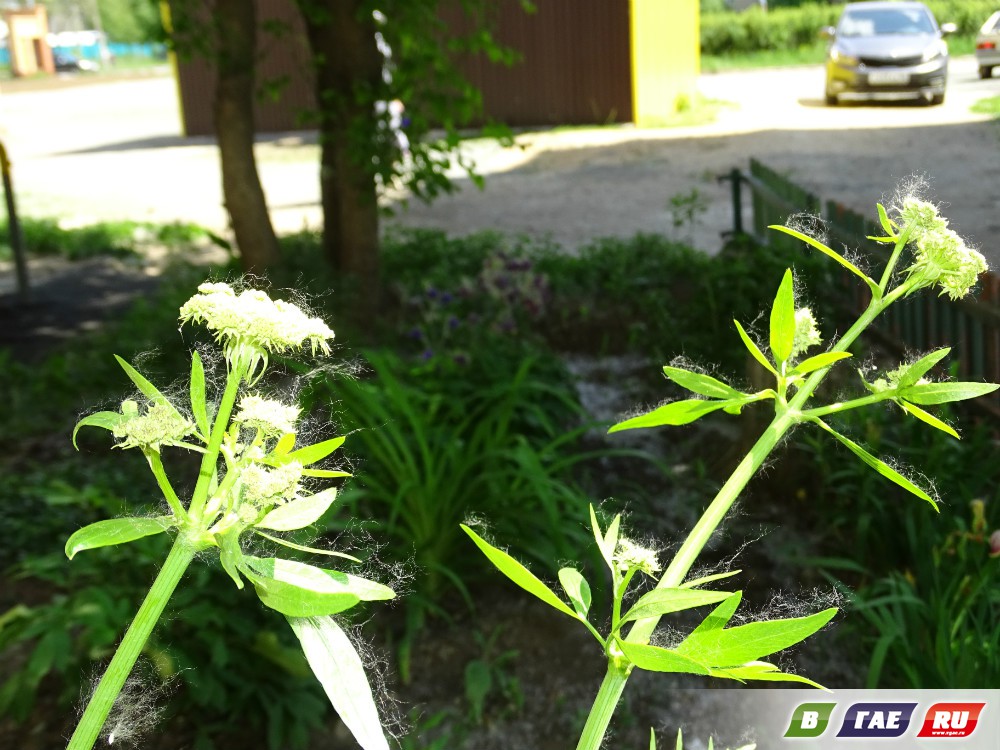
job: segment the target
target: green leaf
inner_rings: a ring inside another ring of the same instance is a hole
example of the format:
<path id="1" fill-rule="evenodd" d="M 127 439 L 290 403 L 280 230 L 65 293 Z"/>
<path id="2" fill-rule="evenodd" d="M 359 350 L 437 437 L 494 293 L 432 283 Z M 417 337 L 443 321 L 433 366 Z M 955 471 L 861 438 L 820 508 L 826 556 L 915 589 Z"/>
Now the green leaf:
<path id="1" fill-rule="evenodd" d="M 938 505 L 929 495 L 886 464 L 846 437 L 840 434 L 831 428 L 822 421 L 817 419 L 816 422 L 825 430 L 847 447 L 866 464 L 886 478 L 920 498 L 926 500 L 938 511 Z"/>
<path id="2" fill-rule="evenodd" d="M 694 393 L 708 397 L 725 399 L 732 398 L 740 398 L 746 395 L 711 376 L 665 365 L 663 369 L 665 376 L 682 387 Z"/>
<path id="3" fill-rule="evenodd" d="M 330 556 L 346 559 L 359 564 L 361 560 L 351 555 L 337 551 L 318 548 L 298 544 L 291 541 L 270 535 L 255 528 L 254 532 L 258 535 L 270 541 L 289 548 L 308 553 Z"/>
<path id="4" fill-rule="evenodd" d="M 790 268 L 786 270 L 773 303 L 770 316 L 770 347 L 778 365 L 790 358 L 793 349 L 796 326 L 795 321 L 794 293 L 793 288 L 793 278 Z"/>
<path id="5" fill-rule="evenodd" d="M 829 366 L 840 360 L 852 357 L 852 354 L 845 352 L 825 352 L 809 358 L 801 362 L 792 370 L 790 374 L 799 375 L 804 375 L 809 373 Z"/>
<path id="6" fill-rule="evenodd" d="M 131 365 L 118 355 L 114 355 L 120 365 L 142 394 L 149 398 L 152 402 L 169 407 L 176 412 L 177 410 L 169 400 L 149 381 L 136 370 Z"/>
<path id="7" fill-rule="evenodd" d="M 602 556 L 610 570 L 614 571 L 615 567 L 614 559 L 614 555 L 617 545 L 618 531 L 620 523 L 620 516 L 616 515 L 609 526 L 606 535 L 601 529 L 593 505 L 589 505 L 591 523 L 595 539 Z"/>
<path id="8" fill-rule="evenodd" d="M 342 445 L 345 441 L 347 437 L 342 436 L 298 449 L 288 454 L 287 458 L 293 461 L 297 461 L 304 466 L 308 466 L 317 462 L 325 458 Z"/>
<path id="9" fill-rule="evenodd" d="M 881 226 L 887 235 L 895 236 L 897 228 L 888 215 L 884 207 L 881 203 L 877 203 L 877 210 Z"/>
<path id="10" fill-rule="evenodd" d="M 674 650 L 619 640 L 615 642 L 628 659 L 638 668 L 653 672 L 672 673 L 686 673 L 697 674 L 706 676 L 710 674 L 709 667 L 689 657 L 680 654 Z"/>
<path id="11" fill-rule="evenodd" d="M 161 533 L 174 525 L 174 518 L 167 516 L 154 518 L 146 517 L 133 517 L 102 520 L 79 529 L 70 536 L 65 545 L 65 554 L 70 560 L 81 551 L 131 542 L 141 538 Z"/>
<path id="12" fill-rule="evenodd" d="M 335 470 L 309 469 L 303 469 L 302 474 L 305 476 L 321 478 L 340 478 L 353 476 L 350 472 Z"/>
<path id="13" fill-rule="evenodd" d="M 318 568 L 303 563 L 277 558 L 258 558 L 244 555 L 238 569 L 253 582 L 259 597 L 266 606 L 292 617 L 310 617 L 341 612 L 362 601 L 388 600 L 394 597 L 394 592 L 384 585 L 342 572 Z"/>
<path id="14" fill-rule="evenodd" d="M 363 662 L 352 642 L 332 617 L 311 617 L 307 618 L 289 617 L 289 622 L 301 645 L 309 665 L 338 715 L 363 750 L 388 750 L 389 746 L 384 734 L 372 690 L 364 670 Z"/>
<path id="15" fill-rule="evenodd" d="M 710 676 L 726 679 L 731 679 L 743 682 L 751 680 L 759 681 L 792 682 L 805 684 L 823 690 L 827 689 L 821 685 L 807 678 L 794 674 L 781 672 L 775 665 L 765 662 L 753 661 L 741 666 L 724 669 L 714 669 L 710 671 Z"/>
<path id="16" fill-rule="evenodd" d="M 704 634 L 724 628 L 726 624 L 730 621 L 739 605 L 742 595 L 741 590 L 733 593 L 715 608 L 710 615 L 697 626 L 691 635 Z"/>
<path id="17" fill-rule="evenodd" d="M 621 619 L 622 623 L 634 620 L 656 617 L 684 610 L 719 602 L 731 596 L 732 592 L 709 591 L 686 588 L 657 588 L 640 597 Z"/>
<path id="18" fill-rule="evenodd" d="M 238 527 L 232 527 L 224 534 L 216 534 L 215 537 L 220 549 L 220 561 L 224 570 L 231 578 L 241 591 L 244 587 L 244 583 L 239 574 L 239 567 L 243 558 L 242 550 L 239 544 L 240 531 Z"/>
<path id="19" fill-rule="evenodd" d="M 909 402 L 922 405 L 932 405 L 971 399 L 994 392 L 1000 385 L 989 383 L 967 382 L 931 382 L 933 383 L 918 384 L 899 389 L 898 395 Z"/>
<path id="20" fill-rule="evenodd" d="M 559 570 L 558 577 L 574 608 L 581 618 L 586 619 L 592 602 L 591 590 L 588 583 L 578 571 L 572 568 L 566 567 Z"/>
<path id="21" fill-rule="evenodd" d="M 915 385 L 921 378 L 950 353 L 950 347 L 945 347 L 940 349 L 933 351 L 912 363 L 899 377 L 897 383 L 897 388 L 905 388 Z"/>
<path id="22" fill-rule="evenodd" d="M 813 634 L 828 623 L 837 612 L 837 608 L 830 608 L 805 617 L 755 622 L 727 629 L 716 629 L 692 633 L 676 649 L 678 653 L 698 662 L 718 667 L 730 667 L 739 666 L 793 646 Z"/>
<path id="23" fill-rule="evenodd" d="M 772 225 L 767 228 L 776 230 L 801 240 L 834 260 L 842 266 L 863 280 L 876 297 L 881 297 L 881 292 L 877 284 L 848 260 L 824 244 L 809 236 L 788 227 L 777 225 Z"/>
<path id="24" fill-rule="evenodd" d="M 708 583 L 738 575 L 743 570 L 735 570 L 701 577 L 687 581 L 681 584 L 680 588 L 692 588 L 704 585 Z"/>
<path id="25" fill-rule="evenodd" d="M 289 453 L 294 447 L 296 440 L 296 433 L 285 433 L 277 442 L 273 451 L 276 455 L 283 456 Z"/>
<path id="26" fill-rule="evenodd" d="M 462 523 L 461 527 L 498 570 L 519 586 L 555 609 L 578 620 L 576 613 L 565 604 L 552 590 L 520 563 L 505 552 L 494 547 L 484 540 L 469 527 Z"/>
<path id="27" fill-rule="evenodd" d="M 656 750 L 656 745 L 655 732 L 652 727 L 650 730 L 650 739 L 649 750 Z"/>
<path id="28" fill-rule="evenodd" d="M 716 400 L 704 400 L 698 399 L 677 401 L 669 403 L 642 415 L 621 422 L 611 427 L 608 432 L 612 433 L 625 430 L 663 426 L 679 426 L 693 422 L 712 412 L 732 406 L 740 406 L 752 401 L 754 397 L 742 397 L 738 399 Z"/>
<path id="29" fill-rule="evenodd" d="M 78 449 L 76 440 L 78 431 L 83 427 L 88 426 L 93 426 L 112 431 L 123 421 L 124 415 L 118 412 L 106 411 L 102 411 L 86 416 L 77 423 L 72 434 L 72 441 L 74 448 Z"/>
<path id="30" fill-rule="evenodd" d="M 337 489 L 329 488 L 313 495 L 295 499 L 283 505 L 278 506 L 265 515 L 263 519 L 254 526 L 279 531 L 291 531 L 303 528 L 317 522 L 333 503 L 336 499 Z"/>
<path id="31" fill-rule="evenodd" d="M 777 371 L 756 344 L 749 336 L 738 321 L 734 320 L 739 335 L 750 354 L 766 369 L 776 376 L 778 375 Z"/>
<path id="32" fill-rule="evenodd" d="M 192 355 L 192 362 L 190 384 L 190 396 L 193 415 L 197 426 L 203 436 L 208 440 L 211 430 L 207 411 L 206 398 L 206 387 L 204 367 L 199 355 L 196 350 Z"/>
<path id="33" fill-rule="evenodd" d="M 948 434 L 957 439 L 961 439 L 959 435 L 951 426 L 929 413 L 912 404 L 900 400 L 899 403 L 904 412 L 921 420 L 935 428 Z"/>

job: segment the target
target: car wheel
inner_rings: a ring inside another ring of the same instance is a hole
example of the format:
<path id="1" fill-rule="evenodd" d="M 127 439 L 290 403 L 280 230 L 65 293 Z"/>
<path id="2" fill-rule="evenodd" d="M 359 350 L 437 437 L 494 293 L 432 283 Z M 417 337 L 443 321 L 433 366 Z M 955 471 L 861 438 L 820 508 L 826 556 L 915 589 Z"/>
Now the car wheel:
<path id="1" fill-rule="evenodd" d="M 946 96 L 942 93 L 940 94 L 935 94 L 931 96 L 930 101 L 930 105 L 939 105 L 943 104 Z"/>
<path id="2" fill-rule="evenodd" d="M 827 106 L 838 106 L 839 100 L 836 94 L 833 94 L 828 91 L 825 94 L 825 102 Z"/>
<path id="3" fill-rule="evenodd" d="M 988 79 L 992 77 L 992 66 L 979 66 L 979 77 L 982 79 Z"/>

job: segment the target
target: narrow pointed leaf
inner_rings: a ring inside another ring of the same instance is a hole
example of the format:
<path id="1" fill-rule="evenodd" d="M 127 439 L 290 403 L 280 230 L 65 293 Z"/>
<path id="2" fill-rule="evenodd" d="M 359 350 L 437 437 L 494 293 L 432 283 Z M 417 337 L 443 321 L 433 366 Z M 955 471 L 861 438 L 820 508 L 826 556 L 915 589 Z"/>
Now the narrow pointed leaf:
<path id="1" fill-rule="evenodd" d="M 572 568 L 567 567 L 560 569 L 558 575 L 560 582 L 567 594 L 573 607 L 582 618 L 586 619 L 592 602 L 591 590 L 588 583 L 578 571 Z"/>
<path id="2" fill-rule="evenodd" d="M 206 397 L 206 383 L 203 363 L 197 351 L 192 353 L 192 362 L 190 384 L 190 397 L 193 416 L 198 429 L 207 440 L 211 431 L 207 410 Z"/>
<path id="3" fill-rule="evenodd" d="M 770 316 L 770 348 L 778 364 L 787 360 L 791 355 L 794 343 L 795 329 L 795 316 L 793 282 L 791 270 L 786 270 L 773 303 Z"/>
<path id="4" fill-rule="evenodd" d="M 717 603 L 728 598 L 733 592 L 710 591 L 685 588 L 656 588 L 639 598 L 635 603 L 621 619 L 622 623 L 634 620 L 656 617 L 688 609 Z"/>
<path id="5" fill-rule="evenodd" d="M 302 471 L 303 476 L 306 476 L 320 478 L 340 478 L 353 476 L 350 472 L 335 470 L 311 469 L 307 468 Z"/>
<path id="6" fill-rule="evenodd" d="M 131 542 L 141 538 L 161 533 L 171 527 L 175 521 L 171 516 L 153 518 L 149 517 L 138 517 L 118 518 L 99 521 L 84 527 L 73 533 L 66 542 L 64 552 L 71 561 L 75 555 L 82 551 Z"/>
<path id="7" fill-rule="evenodd" d="M 593 532 L 598 548 L 602 556 L 608 566 L 612 566 L 612 557 L 614 550 L 606 547 L 603 534 L 593 506 L 591 503 L 589 507 L 590 518 Z"/>
<path id="8" fill-rule="evenodd" d="M 711 398 L 727 399 L 732 398 L 740 398 L 746 395 L 713 377 L 703 374 L 665 365 L 663 369 L 665 376 L 682 387 L 694 393 Z"/>
<path id="9" fill-rule="evenodd" d="M 295 543 L 288 540 L 273 536 L 254 528 L 254 531 L 257 535 L 270 541 L 289 548 L 308 553 L 342 558 L 360 564 L 361 560 L 349 554 L 333 550 L 312 547 Z"/>
<path id="10" fill-rule="evenodd" d="M 707 666 L 689 657 L 679 654 L 674 650 L 648 645 L 634 643 L 618 640 L 617 644 L 628 659 L 637 667 L 648 671 L 666 673 L 686 673 L 704 675 L 709 675 L 710 671 Z"/>
<path id="11" fill-rule="evenodd" d="M 777 225 L 772 225 L 767 228 L 776 230 L 801 240 L 831 258 L 864 281 L 877 297 L 881 294 L 877 284 L 853 264 L 841 255 L 821 242 L 809 236 L 788 227 Z"/>
<path id="12" fill-rule="evenodd" d="M 886 478 L 920 498 L 927 501 L 938 511 L 937 503 L 925 492 L 889 466 L 846 437 L 837 432 L 820 420 L 815 420 L 820 426 L 847 447 L 866 464 Z"/>
<path id="13" fill-rule="evenodd" d="M 949 425 L 933 415 L 914 405 L 900 400 L 899 403 L 904 412 L 911 415 L 935 428 L 948 434 L 957 439 L 960 439 L 959 434 Z"/>
<path id="14" fill-rule="evenodd" d="M 278 506 L 265 515 L 263 519 L 257 523 L 255 527 L 279 531 L 291 531 L 303 528 L 317 522 L 335 501 L 337 492 L 333 487 L 313 495 L 295 499 L 283 505 Z"/>
<path id="15" fill-rule="evenodd" d="M 896 226 L 889 217 L 885 208 L 881 203 L 877 203 L 877 210 L 881 226 L 887 235 L 895 235 L 897 228 Z"/>
<path id="16" fill-rule="evenodd" d="M 614 517 L 606 530 L 604 538 L 604 545 L 608 552 L 608 565 L 613 571 L 615 567 L 614 556 L 618 546 L 621 518 L 620 514 Z"/>
<path id="17" fill-rule="evenodd" d="M 317 462 L 325 458 L 331 454 L 345 442 L 346 437 L 342 436 L 298 449 L 288 454 L 288 459 L 299 462 L 304 466 L 308 466 Z"/>
<path id="18" fill-rule="evenodd" d="M 741 600 L 742 594 L 741 590 L 733 593 L 713 610 L 694 630 L 691 635 L 706 634 L 710 632 L 720 630 L 724 628 L 732 618 Z"/>
<path id="19" fill-rule="evenodd" d="M 224 570 L 241 591 L 244 587 L 244 583 L 239 574 L 238 569 L 243 557 L 239 542 L 239 530 L 233 527 L 225 535 L 216 534 L 215 537 L 220 549 L 220 561 Z"/>
<path id="20" fill-rule="evenodd" d="M 790 682 L 805 684 L 823 690 L 827 690 L 823 686 L 809 679 L 799 675 L 781 672 L 775 665 L 765 662 L 755 661 L 741 666 L 718 670 L 714 669 L 710 672 L 711 676 L 726 679 L 732 679 L 744 682 L 752 680 L 757 681 Z"/>
<path id="21" fill-rule="evenodd" d="M 922 405 L 932 405 L 971 399 L 994 392 L 1000 385 L 990 383 L 968 382 L 931 382 L 933 383 L 918 384 L 903 388 L 898 391 L 900 397 L 909 402 Z"/>
<path id="22" fill-rule="evenodd" d="M 273 452 L 278 455 L 286 455 L 293 449 L 296 441 L 296 437 L 295 433 L 285 433 L 278 441 Z"/>
<path id="23" fill-rule="evenodd" d="M 388 750 L 389 746 L 383 731 L 372 689 L 364 670 L 363 662 L 352 642 L 332 617 L 295 618 L 290 616 L 289 622 L 301 645 L 307 661 L 338 715 L 363 750 Z"/>
<path id="24" fill-rule="evenodd" d="M 802 641 L 822 628 L 837 612 L 837 608 L 830 608 L 805 617 L 755 622 L 731 628 L 692 634 L 677 647 L 677 652 L 699 662 L 717 667 L 728 667 L 739 666 L 788 648 Z"/>
<path id="25" fill-rule="evenodd" d="M 90 426 L 99 427 L 112 432 L 122 421 L 124 417 L 120 412 L 102 411 L 86 416 L 77 423 L 72 434 L 72 441 L 74 448 L 78 448 L 76 440 L 78 431 L 83 427 Z"/>
<path id="26" fill-rule="evenodd" d="M 752 356 L 766 369 L 777 377 L 777 371 L 756 344 L 749 336 L 738 321 L 734 320 L 739 335 L 745 346 Z"/>
<path id="27" fill-rule="evenodd" d="M 577 615 L 545 584 L 520 563 L 505 552 L 494 547 L 484 540 L 469 527 L 463 524 L 460 526 L 498 570 L 519 586 L 555 609 L 576 619 Z"/>
<path id="28" fill-rule="evenodd" d="M 149 381 L 122 358 L 117 355 L 114 355 L 120 365 L 142 394 L 148 398 L 154 403 L 167 406 L 176 411 L 176 409 L 166 397 Z"/>
<path id="29" fill-rule="evenodd" d="M 799 363 L 790 373 L 793 374 L 804 375 L 829 366 L 843 359 L 850 358 L 852 354 L 845 352 L 825 352 L 809 358 Z"/>
<path id="30" fill-rule="evenodd" d="M 747 397 L 738 399 L 716 400 L 704 400 L 698 399 L 677 401 L 669 403 L 645 414 L 621 422 L 611 427 L 608 432 L 612 433 L 632 429 L 648 428 L 662 426 L 679 426 L 693 422 L 708 414 L 730 406 L 742 405 L 753 399 Z"/>
<path id="31" fill-rule="evenodd" d="M 900 376 L 898 380 L 898 388 L 905 388 L 914 385 L 935 366 L 949 354 L 951 350 L 949 346 L 931 352 L 912 363 Z"/>
<path id="32" fill-rule="evenodd" d="M 310 617 L 341 612 L 362 601 L 370 601 L 392 599 L 395 594 L 391 589 L 381 584 L 343 572 L 323 569 L 299 562 L 277 558 L 260 558 L 244 556 L 239 567 L 240 571 L 253 582 L 259 597 L 266 606 L 293 617 Z"/>
<path id="33" fill-rule="evenodd" d="M 731 571 L 705 576 L 687 581 L 681 584 L 680 588 L 693 588 L 704 585 L 708 583 L 738 575 L 743 570 L 735 570 Z"/>
<path id="34" fill-rule="evenodd" d="M 656 750 L 656 745 L 655 732 L 652 727 L 650 730 L 650 739 L 649 750 Z"/>

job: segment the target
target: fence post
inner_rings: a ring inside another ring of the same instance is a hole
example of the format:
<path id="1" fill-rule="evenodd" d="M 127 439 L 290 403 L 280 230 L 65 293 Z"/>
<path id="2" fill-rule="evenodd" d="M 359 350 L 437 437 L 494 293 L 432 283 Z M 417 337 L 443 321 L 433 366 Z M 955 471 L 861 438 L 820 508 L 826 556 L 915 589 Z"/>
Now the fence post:
<path id="1" fill-rule="evenodd" d="M 14 259 L 17 282 L 18 296 L 23 301 L 27 299 L 29 292 L 29 286 L 23 236 L 17 213 L 12 183 L 10 163 L 4 143 L 0 142 L 0 167 L 5 195 L 10 243 Z"/>

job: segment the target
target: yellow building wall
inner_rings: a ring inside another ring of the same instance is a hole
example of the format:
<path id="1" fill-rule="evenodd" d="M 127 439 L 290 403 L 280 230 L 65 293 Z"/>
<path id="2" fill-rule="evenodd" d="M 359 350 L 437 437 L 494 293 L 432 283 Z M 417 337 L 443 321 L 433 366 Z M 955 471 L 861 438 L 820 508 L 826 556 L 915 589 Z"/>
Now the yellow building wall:
<path id="1" fill-rule="evenodd" d="M 652 127 L 662 124 L 678 112 L 691 106 L 697 93 L 697 80 L 700 70 L 700 27 L 699 0 L 630 0 L 631 55 L 633 98 L 633 119 L 639 126 Z"/>

